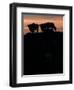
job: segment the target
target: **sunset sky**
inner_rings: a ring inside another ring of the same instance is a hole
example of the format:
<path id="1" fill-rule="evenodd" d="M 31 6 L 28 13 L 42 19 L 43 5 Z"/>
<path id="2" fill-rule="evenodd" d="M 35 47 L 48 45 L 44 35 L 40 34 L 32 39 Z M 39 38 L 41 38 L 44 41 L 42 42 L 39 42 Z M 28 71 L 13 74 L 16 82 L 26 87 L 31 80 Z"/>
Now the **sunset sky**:
<path id="1" fill-rule="evenodd" d="M 42 24 L 43 23 L 50 22 L 54 23 L 57 29 L 56 31 L 59 32 L 63 32 L 63 16 L 61 15 L 25 15 L 24 13 L 23 18 L 23 31 L 25 35 L 26 33 L 30 32 L 28 26 L 28 24 L 36 23 L 37 24 Z M 39 30 L 41 33 L 40 27 Z"/>

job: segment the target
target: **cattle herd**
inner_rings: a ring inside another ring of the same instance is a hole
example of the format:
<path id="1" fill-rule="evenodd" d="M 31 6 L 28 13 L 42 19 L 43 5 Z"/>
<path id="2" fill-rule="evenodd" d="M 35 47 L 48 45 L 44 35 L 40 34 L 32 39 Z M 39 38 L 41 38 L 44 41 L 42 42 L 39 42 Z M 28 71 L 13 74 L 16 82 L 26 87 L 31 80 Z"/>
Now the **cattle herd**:
<path id="1" fill-rule="evenodd" d="M 50 22 L 45 22 L 47 23 L 35 24 L 37 23 L 32 23 L 27 25 L 29 29 L 30 32 L 24 35 L 24 43 L 23 48 L 24 46 L 23 50 L 24 48 L 24 56 L 23 65 L 24 63 L 23 74 L 25 75 L 29 75 L 44 74 L 50 74 L 59 73 L 63 73 L 63 32 L 59 32 L 55 31 L 59 28 L 56 28 L 56 25 L 54 23 Z"/>
<path id="2" fill-rule="evenodd" d="M 28 25 L 28 27 L 30 31 L 30 32 L 34 33 L 35 32 L 39 32 L 39 27 L 40 27 L 42 32 L 43 32 L 56 31 L 56 27 L 55 27 L 54 23 L 50 22 L 52 23 L 49 22 L 40 24 L 33 23 Z"/>

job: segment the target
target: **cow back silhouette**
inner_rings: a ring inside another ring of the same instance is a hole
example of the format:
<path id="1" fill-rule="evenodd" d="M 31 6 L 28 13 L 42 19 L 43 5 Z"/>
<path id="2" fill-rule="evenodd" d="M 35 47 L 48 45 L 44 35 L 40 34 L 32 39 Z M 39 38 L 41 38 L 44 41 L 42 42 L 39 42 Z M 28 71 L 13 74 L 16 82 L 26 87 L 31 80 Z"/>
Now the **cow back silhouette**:
<path id="1" fill-rule="evenodd" d="M 49 31 L 53 32 L 55 30 L 56 32 L 56 28 L 54 24 L 55 23 L 51 23 L 47 22 L 47 23 L 40 24 L 41 30 L 44 32 L 51 32 Z"/>
<path id="2" fill-rule="evenodd" d="M 34 33 L 35 31 L 38 32 L 38 29 L 39 25 L 34 23 L 30 24 L 29 23 L 28 27 L 30 31 L 30 32 Z"/>

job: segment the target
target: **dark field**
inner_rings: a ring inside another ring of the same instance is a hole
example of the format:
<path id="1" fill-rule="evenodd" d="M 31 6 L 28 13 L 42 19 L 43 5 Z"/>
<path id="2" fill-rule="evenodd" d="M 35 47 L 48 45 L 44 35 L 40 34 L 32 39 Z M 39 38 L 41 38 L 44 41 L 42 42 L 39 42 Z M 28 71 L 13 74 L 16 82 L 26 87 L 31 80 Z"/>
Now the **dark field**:
<path id="1" fill-rule="evenodd" d="M 29 33 L 25 35 L 24 36 L 24 59 L 23 63 L 24 67 L 23 72 L 24 75 L 28 75 L 43 74 L 52 74 L 63 73 L 63 33 L 61 32 L 52 32 L 46 33 L 40 32 L 42 33 Z"/>

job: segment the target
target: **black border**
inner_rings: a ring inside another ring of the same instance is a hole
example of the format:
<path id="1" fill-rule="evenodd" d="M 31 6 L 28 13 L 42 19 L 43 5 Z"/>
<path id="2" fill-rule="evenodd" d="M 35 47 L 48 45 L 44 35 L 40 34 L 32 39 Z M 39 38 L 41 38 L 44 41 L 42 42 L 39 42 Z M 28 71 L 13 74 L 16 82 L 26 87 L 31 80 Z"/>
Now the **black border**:
<path id="1" fill-rule="evenodd" d="M 72 82 L 72 6 L 63 6 L 51 5 L 47 5 L 35 4 L 21 3 L 11 3 L 9 9 L 10 7 L 10 24 L 9 22 L 10 26 L 10 63 L 9 64 L 10 68 L 9 66 L 10 70 L 10 74 L 9 72 L 10 76 L 9 81 L 9 85 L 12 87 L 22 87 L 26 86 L 24 87 L 29 86 L 36 86 L 45 85 L 49 85 L 64 84 L 71 84 Z M 70 18 L 70 25 L 69 23 L 70 27 L 69 33 L 70 35 L 69 42 L 70 46 L 69 49 L 70 51 L 69 56 L 70 54 L 69 58 L 70 57 L 69 59 L 70 63 L 69 61 L 70 66 L 69 70 L 70 68 L 70 71 L 69 80 L 67 81 L 59 81 L 45 82 L 31 83 L 24 83 L 18 84 L 16 83 L 17 79 L 16 80 L 17 76 L 16 78 L 17 75 L 16 70 L 16 62 L 17 64 L 16 59 L 16 50 L 17 52 L 16 47 L 16 37 L 17 39 L 16 34 L 16 29 L 17 31 L 16 25 L 17 21 L 16 23 L 16 16 L 17 12 L 16 11 L 17 7 L 24 7 L 39 8 L 43 8 L 50 9 L 48 8 L 55 9 L 60 9 L 65 10 L 63 9 L 68 10 L 69 10 Z"/>

